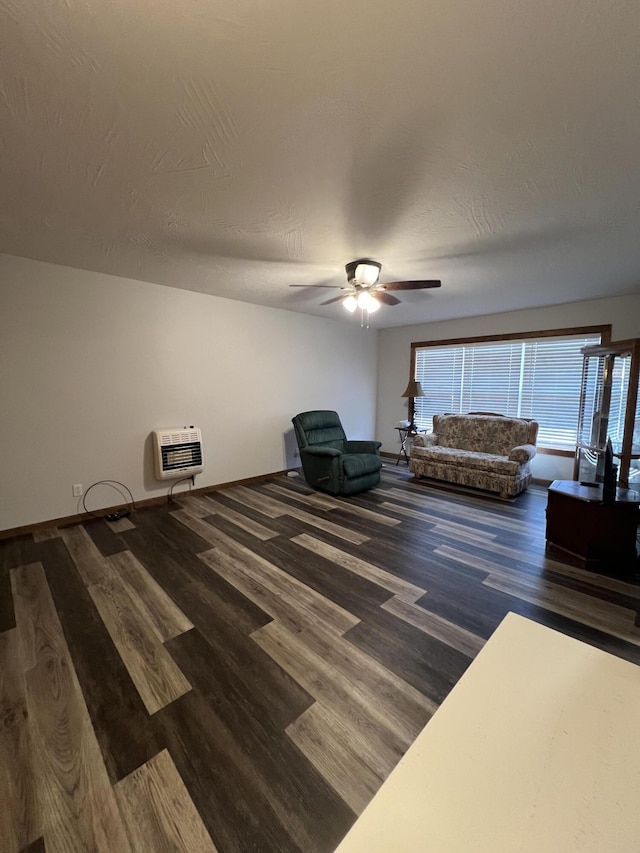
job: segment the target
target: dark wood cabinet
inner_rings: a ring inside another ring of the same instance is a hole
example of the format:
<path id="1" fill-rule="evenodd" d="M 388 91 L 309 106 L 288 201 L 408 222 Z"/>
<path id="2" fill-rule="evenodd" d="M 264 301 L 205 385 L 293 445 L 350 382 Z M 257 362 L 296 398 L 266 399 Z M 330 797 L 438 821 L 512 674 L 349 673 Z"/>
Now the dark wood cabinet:
<path id="1" fill-rule="evenodd" d="M 603 572 L 626 573 L 638 571 L 637 545 L 638 524 L 640 520 L 640 492 L 618 488 L 616 502 L 606 503 L 602 501 L 602 485 L 587 486 L 575 481 L 554 481 L 549 488 L 547 508 L 546 541 L 548 551 L 562 557 L 567 557 L 581 567 Z"/>

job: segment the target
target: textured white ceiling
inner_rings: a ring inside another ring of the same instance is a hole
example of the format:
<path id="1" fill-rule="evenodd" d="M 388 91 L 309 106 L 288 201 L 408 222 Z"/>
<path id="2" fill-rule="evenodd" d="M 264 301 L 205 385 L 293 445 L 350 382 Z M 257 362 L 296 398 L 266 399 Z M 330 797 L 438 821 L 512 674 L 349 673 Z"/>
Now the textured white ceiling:
<path id="1" fill-rule="evenodd" d="M 382 279 L 441 278 L 442 289 L 400 295 L 403 305 L 383 308 L 375 317 L 376 326 L 399 325 L 640 291 L 640 53 L 640 2 L 633 0 L 244 0 L 0 0 L 0 171 L 0 251 L 276 307 L 340 318 L 346 315 L 340 305 L 319 306 L 338 291 L 288 288 L 290 284 L 344 283 L 344 263 L 368 255 L 383 262 Z"/>

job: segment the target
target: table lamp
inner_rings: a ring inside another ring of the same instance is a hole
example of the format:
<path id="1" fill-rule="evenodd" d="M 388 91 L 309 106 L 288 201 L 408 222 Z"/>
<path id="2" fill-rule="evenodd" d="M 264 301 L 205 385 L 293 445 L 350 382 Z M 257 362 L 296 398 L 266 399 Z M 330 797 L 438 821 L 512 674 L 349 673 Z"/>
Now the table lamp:
<path id="1" fill-rule="evenodd" d="M 408 382 L 407 387 L 401 396 L 409 399 L 409 407 L 410 419 L 409 434 L 415 434 L 417 430 L 415 422 L 415 406 L 414 399 L 417 397 L 424 397 L 426 396 L 419 381 L 413 379 Z"/>

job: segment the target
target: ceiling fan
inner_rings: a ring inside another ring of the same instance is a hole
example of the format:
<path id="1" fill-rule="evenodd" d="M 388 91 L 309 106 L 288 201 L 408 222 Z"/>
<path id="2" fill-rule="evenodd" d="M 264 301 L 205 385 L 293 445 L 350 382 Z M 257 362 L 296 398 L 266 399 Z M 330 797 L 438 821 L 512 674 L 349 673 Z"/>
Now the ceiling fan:
<path id="1" fill-rule="evenodd" d="M 436 288 L 441 286 L 441 280 L 426 280 L 406 281 L 383 283 L 379 282 L 379 277 L 382 266 L 379 262 L 369 259 L 360 259 L 346 264 L 347 285 L 289 285 L 293 287 L 302 287 L 306 286 L 339 288 L 348 292 L 324 301 L 321 305 L 328 305 L 342 300 L 344 308 L 351 313 L 359 308 L 370 313 L 377 311 L 382 303 L 390 306 L 401 304 L 400 300 L 389 291 L 409 291 L 423 289 Z"/>

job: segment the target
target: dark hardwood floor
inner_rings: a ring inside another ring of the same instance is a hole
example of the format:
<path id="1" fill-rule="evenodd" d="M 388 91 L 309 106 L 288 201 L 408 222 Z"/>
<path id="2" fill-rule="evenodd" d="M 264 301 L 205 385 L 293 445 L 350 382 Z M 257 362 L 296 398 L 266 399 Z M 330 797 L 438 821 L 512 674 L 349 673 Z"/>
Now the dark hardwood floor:
<path id="1" fill-rule="evenodd" d="M 253 487 L 236 487 L 139 511 L 111 525 L 101 519 L 0 542 L 0 853 L 27 851 L 185 851 L 330 853 L 336 846 L 507 612 L 516 612 L 631 661 L 640 663 L 640 585 L 613 577 L 601 576 L 544 557 L 546 490 L 534 487 L 510 503 L 424 485 L 391 464 L 384 467 L 381 487 L 349 500 L 313 493 L 302 479 L 279 478 Z"/>

